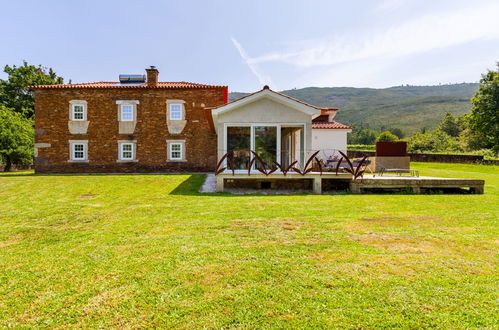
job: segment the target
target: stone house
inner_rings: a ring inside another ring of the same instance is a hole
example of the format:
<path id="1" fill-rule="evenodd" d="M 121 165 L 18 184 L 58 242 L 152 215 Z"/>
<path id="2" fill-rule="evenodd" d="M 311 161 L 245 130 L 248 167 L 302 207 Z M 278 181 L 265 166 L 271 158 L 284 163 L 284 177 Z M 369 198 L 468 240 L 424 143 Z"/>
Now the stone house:
<path id="1" fill-rule="evenodd" d="M 119 82 L 102 82 L 73 84 L 33 86 L 35 97 L 35 173 L 79 173 L 104 172 L 111 173 L 134 172 L 173 172 L 212 171 L 216 163 L 216 136 L 210 111 L 206 108 L 227 104 L 228 87 L 184 82 L 158 82 L 159 71 L 154 67 L 146 69 L 147 75 L 122 75 Z"/>

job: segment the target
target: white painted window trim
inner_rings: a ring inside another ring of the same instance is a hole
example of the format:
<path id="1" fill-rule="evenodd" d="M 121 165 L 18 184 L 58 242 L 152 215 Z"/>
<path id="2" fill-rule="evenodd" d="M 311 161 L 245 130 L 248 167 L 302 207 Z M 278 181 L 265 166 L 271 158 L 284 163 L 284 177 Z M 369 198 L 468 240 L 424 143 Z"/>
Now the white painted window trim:
<path id="1" fill-rule="evenodd" d="M 182 104 L 176 103 L 171 103 L 173 104 L 169 104 L 170 116 L 170 120 L 181 120 L 183 119 L 183 115 Z M 174 110 L 173 107 L 175 107 L 178 106 L 179 108 L 178 110 Z M 178 117 L 174 116 L 174 114 L 177 115 L 177 114 L 179 115 Z"/>
<path id="2" fill-rule="evenodd" d="M 118 106 L 118 120 L 122 122 L 135 122 L 137 119 L 137 105 L 141 103 L 137 100 L 119 100 L 115 102 Z M 132 108 L 132 119 L 130 120 L 125 120 L 123 117 L 123 106 L 131 106 Z"/>
<path id="3" fill-rule="evenodd" d="M 121 143 L 120 146 L 120 160 L 134 160 L 134 144 L 132 143 Z M 126 153 L 130 152 L 130 157 L 126 157 L 125 154 Z M 130 150 L 125 150 L 125 146 L 130 147 Z"/>
<path id="4" fill-rule="evenodd" d="M 179 120 L 185 120 L 186 114 L 185 107 L 185 103 L 187 103 L 183 100 L 168 100 L 166 101 L 167 105 L 167 116 L 168 120 L 176 121 Z M 180 118 L 173 118 L 172 116 L 172 112 L 171 107 L 174 105 L 179 105 L 181 114 L 180 113 Z"/>
<path id="5" fill-rule="evenodd" d="M 170 151 L 169 159 L 172 160 L 182 160 L 183 158 L 183 143 L 177 142 L 171 142 L 169 145 L 169 153 Z M 179 157 L 175 157 L 174 158 L 173 153 L 179 153 L 180 155 Z M 179 150 L 173 150 L 174 145 L 175 146 L 179 146 Z"/>
<path id="6" fill-rule="evenodd" d="M 186 153 L 185 144 L 185 140 L 167 140 L 167 161 L 175 162 L 179 162 L 186 161 L 186 156 L 185 158 Z M 172 148 L 173 145 L 180 145 L 180 150 L 178 151 L 173 151 Z M 180 157 L 172 157 L 173 152 L 180 152 Z"/>
<path id="7" fill-rule="evenodd" d="M 70 158 L 69 161 L 72 162 L 88 162 L 88 140 L 70 140 L 69 143 L 70 154 Z M 82 145 L 83 147 L 83 158 L 76 158 L 75 155 L 76 150 L 75 149 L 76 145 Z"/>
<path id="8" fill-rule="evenodd" d="M 120 112 L 121 116 L 120 120 L 124 122 L 130 122 L 134 121 L 135 116 L 135 112 L 134 105 L 130 104 L 121 104 L 120 107 Z M 125 107 L 130 109 L 131 118 L 130 119 L 126 119 L 125 117 L 125 113 L 124 111 Z"/>
<path id="9" fill-rule="evenodd" d="M 118 143 L 118 158 L 117 162 L 137 162 L 136 155 L 136 140 L 119 140 Z M 123 155 L 124 152 L 123 147 L 125 145 L 131 145 L 132 147 L 131 154 L 132 152 L 132 157 L 130 158 L 124 158 Z"/>
<path id="10" fill-rule="evenodd" d="M 299 127 L 303 128 L 304 132 L 304 145 L 305 147 L 307 142 L 306 137 L 307 132 L 307 127 L 306 123 L 223 123 L 223 154 L 225 155 L 227 152 L 227 127 L 250 127 L 250 150 L 254 150 L 254 128 L 260 126 L 272 126 L 277 128 L 276 145 L 276 156 L 277 162 L 281 163 L 281 126 L 290 127 Z M 224 166 L 228 167 L 227 166 L 227 160 L 224 160 Z M 310 151 L 304 149 L 305 155 Z M 253 157 L 251 154 L 250 156 L 252 159 Z M 281 172 L 279 170 L 275 172 Z"/>
<path id="11" fill-rule="evenodd" d="M 70 101 L 69 102 L 69 120 L 72 121 L 87 121 L 87 101 L 83 100 L 72 100 Z M 83 117 L 84 118 L 80 119 L 75 118 L 75 106 L 82 106 L 83 110 Z"/>

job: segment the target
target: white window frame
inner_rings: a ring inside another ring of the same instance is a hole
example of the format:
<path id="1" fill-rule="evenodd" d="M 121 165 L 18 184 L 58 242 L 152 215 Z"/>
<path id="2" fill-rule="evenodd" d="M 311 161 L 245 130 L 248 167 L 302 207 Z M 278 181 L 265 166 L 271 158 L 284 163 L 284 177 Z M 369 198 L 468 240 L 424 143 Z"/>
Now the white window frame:
<path id="1" fill-rule="evenodd" d="M 178 121 L 185 120 L 186 116 L 185 105 L 186 102 L 184 100 L 176 99 L 166 100 L 167 117 L 166 115 L 167 121 Z M 180 118 L 174 118 L 172 115 L 172 106 L 180 106 Z"/>
<path id="2" fill-rule="evenodd" d="M 70 103 L 70 107 L 69 120 L 72 121 L 87 121 L 87 101 L 81 100 L 72 100 L 68 103 Z M 82 107 L 82 118 L 76 118 L 75 115 L 76 114 L 75 109 L 76 106 Z"/>
<path id="3" fill-rule="evenodd" d="M 86 140 L 70 140 L 70 161 L 77 162 L 87 162 L 88 160 L 88 141 Z M 75 152 L 81 152 L 83 153 L 83 157 L 75 157 Z M 76 146 L 80 146 L 79 145 L 83 146 L 83 150 L 79 151 L 76 150 Z"/>
<path id="4" fill-rule="evenodd" d="M 136 157 L 136 142 L 132 141 L 122 141 L 117 145 L 119 145 L 118 152 L 119 152 L 118 159 L 121 161 L 134 161 Z M 122 155 L 124 155 L 124 152 L 131 152 L 131 156 L 130 158 L 126 158 Z M 124 148 L 125 145 L 129 145 L 131 146 L 131 150 L 129 151 L 125 151 Z"/>
<path id="5" fill-rule="evenodd" d="M 135 119 L 135 106 L 132 104 L 121 104 L 120 107 L 121 121 L 126 122 L 133 122 Z M 130 111 L 131 118 L 129 119 L 124 118 L 124 109 L 125 107 L 129 107 L 131 109 L 131 113 Z"/>
<path id="6" fill-rule="evenodd" d="M 169 145 L 169 160 L 180 161 L 178 160 L 183 160 L 183 144 L 185 143 L 179 142 L 170 142 Z M 175 152 L 179 152 L 181 156 L 177 157 L 173 157 L 173 153 Z M 180 146 L 180 150 L 173 150 L 173 146 Z"/>
<path id="7" fill-rule="evenodd" d="M 173 103 L 169 104 L 169 116 L 170 120 L 182 120 L 183 118 L 183 104 L 179 103 Z M 178 119 L 174 117 L 174 113 L 179 115 Z M 177 110 L 173 110 L 173 107 L 177 107 L 178 105 L 179 109 Z"/>
<path id="8" fill-rule="evenodd" d="M 137 106 L 140 102 L 137 100 L 117 100 L 116 103 L 118 106 L 118 121 L 123 122 L 135 122 L 137 119 Z M 132 110 L 132 116 L 131 120 L 125 119 L 124 120 L 123 113 L 123 106 L 131 106 Z"/>
<path id="9" fill-rule="evenodd" d="M 84 105 L 80 104 L 72 104 L 72 120 L 75 121 L 84 121 L 85 119 L 85 110 Z M 81 108 L 81 112 L 79 111 L 77 111 L 77 107 Z M 80 115 L 81 113 L 81 118 L 77 118 L 77 114 Z"/>
<path id="10" fill-rule="evenodd" d="M 227 154 L 227 127 L 250 127 L 250 150 L 254 150 L 255 147 L 254 144 L 255 139 L 254 132 L 255 127 L 266 126 L 273 126 L 277 127 L 277 143 L 276 147 L 277 157 L 277 162 L 282 163 L 281 155 L 281 130 L 282 126 L 289 127 L 296 127 L 303 128 L 303 148 L 306 148 L 307 144 L 307 137 L 308 131 L 306 123 L 290 123 L 286 122 L 280 123 L 253 123 L 251 124 L 247 123 L 236 122 L 232 123 L 224 123 L 223 134 L 223 154 Z M 300 163 L 303 164 L 307 156 L 305 151 L 304 156 L 300 159 Z M 223 164 L 227 167 L 227 160 L 225 160 Z M 246 171 L 248 170 L 241 170 L 241 173 Z M 253 171 L 256 164 L 253 164 Z M 280 173 L 280 169 L 275 172 Z M 252 154 L 250 158 L 253 158 Z"/>

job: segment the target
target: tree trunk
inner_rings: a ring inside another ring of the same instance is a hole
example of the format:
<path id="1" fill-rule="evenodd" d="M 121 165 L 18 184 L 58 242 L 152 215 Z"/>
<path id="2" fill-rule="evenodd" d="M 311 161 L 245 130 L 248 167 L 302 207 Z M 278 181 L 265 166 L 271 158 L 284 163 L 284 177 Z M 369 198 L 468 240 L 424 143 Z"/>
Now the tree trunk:
<path id="1" fill-rule="evenodd" d="M 10 172 L 10 171 L 12 167 L 11 159 L 9 155 L 5 156 L 5 159 L 6 163 L 4 168 L 4 172 Z"/>

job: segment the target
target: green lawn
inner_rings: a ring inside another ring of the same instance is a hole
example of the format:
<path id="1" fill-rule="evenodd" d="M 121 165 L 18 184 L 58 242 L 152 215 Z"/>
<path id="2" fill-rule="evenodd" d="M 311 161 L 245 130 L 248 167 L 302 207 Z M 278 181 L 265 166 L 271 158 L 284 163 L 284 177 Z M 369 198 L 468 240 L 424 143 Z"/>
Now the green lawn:
<path id="1" fill-rule="evenodd" d="M 498 323 L 498 267 L 499 166 L 418 163 L 413 165 L 425 175 L 486 179 L 485 195 L 350 195 L 236 196 L 224 194 L 197 194 L 204 175 L 93 175 L 35 176 L 29 173 L 0 175 L 0 327 L 217 327 L 271 327 L 372 328 L 383 327 L 496 328 Z"/>

